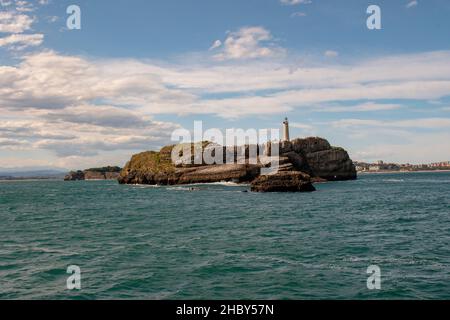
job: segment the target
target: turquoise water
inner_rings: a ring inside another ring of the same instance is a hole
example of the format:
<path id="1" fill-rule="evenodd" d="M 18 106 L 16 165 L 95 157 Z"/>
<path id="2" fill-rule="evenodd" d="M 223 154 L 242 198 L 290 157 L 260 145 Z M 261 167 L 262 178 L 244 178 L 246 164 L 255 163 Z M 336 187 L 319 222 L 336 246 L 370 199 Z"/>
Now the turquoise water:
<path id="1" fill-rule="evenodd" d="M 243 186 L 205 185 L 195 192 L 182 187 L 168 188 L 164 187 L 122 186 L 110 181 L 74 182 L 48 181 L 0 182 L 0 299 L 250 299 L 403 299 L 408 298 L 429 299 L 450 298 L 450 173 L 363 174 L 358 181 L 317 184 L 318 192 L 307 194 L 268 194 L 244 193 Z M 66 287 L 68 265 L 78 265 L 82 272 L 82 290 L 69 292 Z M 374 264 L 381 268 L 381 290 L 367 290 L 367 267 Z"/>

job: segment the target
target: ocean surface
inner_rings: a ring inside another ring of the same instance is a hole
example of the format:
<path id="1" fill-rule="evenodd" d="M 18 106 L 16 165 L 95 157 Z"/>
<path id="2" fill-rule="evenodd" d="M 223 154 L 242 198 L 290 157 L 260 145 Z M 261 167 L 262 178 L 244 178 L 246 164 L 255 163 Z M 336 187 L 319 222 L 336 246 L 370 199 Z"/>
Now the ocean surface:
<path id="1" fill-rule="evenodd" d="M 198 185 L 198 190 L 192 191 L 187 187 L 122 186 L 113 181 L 64 182 L 60 181 L 34 181 L 0 182 L 0 299 L 411 299 L 450 299 L 450 172 L 361 175 L 357 181 L 317 184 L 318 192 L 303 194 L 258 194 L 244 191 L 249 187 L 223 184 Z M 67 268 L 70 264 L 81 267 L 81 290 L 67 290 Z M 367 267 L 377 264 L 381 271 L 381 290 L 367 289 Z"/>

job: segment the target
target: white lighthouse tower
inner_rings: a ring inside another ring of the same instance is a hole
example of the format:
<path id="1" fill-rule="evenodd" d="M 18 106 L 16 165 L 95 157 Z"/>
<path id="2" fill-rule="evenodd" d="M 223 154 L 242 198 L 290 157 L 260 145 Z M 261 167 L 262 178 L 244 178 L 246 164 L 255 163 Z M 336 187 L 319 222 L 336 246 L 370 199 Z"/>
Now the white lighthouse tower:
<path id="1" fill-rule="evenodd" d="M 282 140 L 283 142 L 290 141 L 289 130 L 289 122 L 287 117 L 286 117 L 284 122 L 283 123 L 283 138 Z"/>

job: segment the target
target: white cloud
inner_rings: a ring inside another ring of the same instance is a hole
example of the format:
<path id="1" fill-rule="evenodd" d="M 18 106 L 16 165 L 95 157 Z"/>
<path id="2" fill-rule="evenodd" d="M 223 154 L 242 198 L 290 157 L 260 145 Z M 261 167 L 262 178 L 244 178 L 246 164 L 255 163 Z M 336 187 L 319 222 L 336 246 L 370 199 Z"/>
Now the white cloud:
<path id="1" fill-rule="evenodd" d="M 396 128 L 404 128 L 427 129 L 435 129 L 450 128 L 450 118 L 419 118 L 421 119 L 406 120 L 386 121 L 376 120 L 368 119 L 370 120 L 360 119 L 344 119 L 336 121 L 332 123 L 333 127 L 340 128 L 348 128 L 373 127 Z"/>
<path id="2" fill-rule="evenodd" d="M 444 132 L 436 133 L 426 133 L 416 134 L 412 132 L 405 132 L 400 142 L 377 141 L 377 139 L 372 140 L 369 145 L 364 137 L 366 143 L 357 148 L 352 148 L 351 153 L 353 160 L 374 161 L 382 159 L 388 162 L 420 164 L 441 161 L 448 161 L 450 158 L 450 148 L 448 148 L 448 142 L 450 139 L 450 135 Z M 384 134 L 384 130 L 379 128 L 375 131 L 367 131 L 373 136 L 379 137 Z M 396 133 L 386 132 L 386 139 L 392 139 Z"/>
<path id="3" fill-rule="evenodd" d="M 10 139 L 0 138 L 0 148 L 5 147 L 11 147 L 12 150 L 16 149 L 22 145 L 27 143 L 26 142 L 18 140 L 19 139 Z"/>
<path id="4" fill-rule="evenodd" d="M 290 127 L 295 128 L 308 130 L 312 130 L 313 128 L 313 126 L 312 125 L 304 124 L 305 123 L 290 122 L 289 125 Z"/>
<path id="5" fill-rule="evenodd" d="M 223 44 L 221 52 L 215 55 L 214 58 L 221 61 L 226 60 L 250 59 L 259 58 L 268 58 L 282 55 L 286 51 L 274 44 L 272 35 L 269 31 L 262 27 L 244 27 L 237 31 L 229 33 Z M 217 40 L 215 44 L 218 44 Z"/>
<path id="6" fill-rule="evenodd" d="M 145 150 L 157 147 L 168 142 L 172 131 L 179 127 L 174 124 L 154 121 L 144 116 L 140 119 L 131 112 L 128 113 L 124 110 L 111 110 L 96 106 L 85 106 L 85 111 L 75 110 L 79 107 L 65 109 L 52 113 L 37 115 L 28 120 L 10 120 L 3 123 L 0 132 L 0 149 L 7 150 L 17 150 L 17 146 L 24 150 L 49 150 L 59 157 L 82 156 L 95 156 L 104 151 L 111 152 L 129 150 Z M 117 125 L 118 121 L 123 123 Z"/>
<path id="7" fill-rule="evenodd" d="M 316 136 L 317 134 L 317 130 L 314 126 L 310 124 L 294 122 L 290 122 L 289 125 L 292 128 L 299 129 L 303 135 L 312 136 Z"/>
<path id="8" fill-rule="evenodd" d="M 35 8 L 33 4 L 28 1 L 22 0 L 16 0 L 15 3 L 16 7 L 16 11 L 21 12 L 31 12 L 35 10 Z"/>
<path id="9" fill-rule="evenodd" d="M 300 11 L 296 12 L 295 12 L 291 14 L 292 19 L 294 17 L 305 17 L 307 14 L 303 12 L 298 12 Z"/>
<path id="10" fill-rule="evenodd" d="M 19 14 L 9 11 L 0 12 L 0 33 L 21 33 L 30 29 L 34 21 L 34 19 L 24 14 Z"/>
<path id="11" fill-rule="evenodd" d="M 409 8 L 407 9 L 412 8 L 418 6 L 418 2 L 417 0 L 413 0 L 413 1 L 408 2 L 406 6 L 406 8 Z"/>
<path id="12" fill-rule="evenodd" d="M 220 40 L 216 40 L 209 49 L 209 50 L 213 50 L 220 47 L 221 45 L 222 47 L 222 42 Z"/>
<path id="13" fill-rule="evenodd" d="M 0 47 L 7 47 L 8 49 L 19 50 L 34 46 L 38 46 L 42 44 L 44 38 L 44 34 L 26 34 L 25 32 L 31 29 L 32 25 L 35 21 L 35 18 L 23 13 L 24 12 L 30 12 L 34 10 L 34 8 L 32 4 L 26 1 L 16 0 L 15 2 L 16 8 L 0 12 L 0 33 L 8 34 L 0 38 Z M 7 3 L 3 2 L 1 6 L 13 4 L 9 2 Z"/>
<path id="14" fill-rule="evenodd" d="M 31 46 L 38 46 L 42 44 L 44 38 L 44 34 L 13 34 L 6 37 L 0 38 L 0 47 L 2 47 L 7 46 L 13 48 L 11 49 L 21 50 Z"/>
<path id="15" fill-rule="evenodd" d="M 366 112 L 383 111 L 399 109 L 403 107 L 402 105 L 398 104 L 385 104 L 370 102 L 350 106 L 346 106 L 338 105 L 332 106 L 318 107 L 318 111 L 325 112 Z"/>
<path id="16" fill-rule="evenodd" d="M 161 82 L 160 75 L 161 70 L 153 70 L 153 66 L 127 60 L 91 61 L 78 57 L 59 55 L 52 51 L 46 51 L 35 54 L 27 55 L 18 67 L 0 67 L 0 105 L 9 109 L 60 109 L 72 105 L 89 104 L 95 100 L 101 100 L 107 104 L 111 102 L 116 106 L 132 106 L 145 108 L 153 113 L 161 112 L 165 109 L 170 110 L 172 106 L 177 106 L 190 103 L 194 97 L 191 93 L 175 89 L 169 89 Z"/>
<path id="17" fill-rule="evenodd" d="M 58 21 L 59 19 L 59 17 L 57 16 L 49 16 L 45 18 L 47 19 L 46 20 L 50 23 L 54 23 Z"/>
<path id="18" fill-rule="evenodd" d="M 284 5 L 299 5 L 310 4 L 313 2 L 310 0 L 280 0 L 280 2 Z"/>
<path id="19" fill-rule="evenodd" d="M 315 62 L 300 64 L 293 72 L 290 61 L 273 62 L 269 61 L 254 61 L 250 63 L 237 63 L 230 66 L 214 65 L 191 67 L 179 67 L 175 66 L 160 71 L 165 82 L 171 83 L 177 87 L 197 92 L 214 93 L 244 93 L 267 90 L 276 91 L 280 94 L 289 90 L 330 90 L 349 91 L 348 96 L 352 94 L 352 88 L 363 92 L 353 92 L 353 96 L 361 96 L 365 99 L 370 99 L 370 92 L 364 95 L 364 89 L 383 87 L 386 91 L 377 91 L 378 96 L 388 95 L 393 96 L 394 86 L 399 89 L 404 86 L 411 87 L 411 82 L 426 83 L 431 87 L 444 86 L 446 81 L 450 81 L 450 52 L 443 51 L 410 55 L 390 56 L 361 61 L 356 61 L 349 65 L 342 65 L 335 63 L 319 64 Z M 415 95 L 411 92 L 405 95 L 398 93 L 399 98 Z M 325 101 L 333 99 L 332 95 L 322 100 L 318 97 L 314 100 Z M 441 90 L 437 93 L 430 92 L 430 95 L 441 95 Z M 337 101 L 340 96 L 336 96 Z"/>
<path id="20" fill-rule="evenodd" d="M 422 118 L 403 120 L 387 120 L 361 119 L 349 118 L 322 124 L 327 128 L 329 135 L 335 137 L 338 135 L 342 138 L 345 144 L 340 144 L 348 146 L 351 156 L 354 160 L 373 161 L 381 159 L 390 162 L 407 163 L 427 163 L 446 160 L 450 159 L 450 148 L 448 148 L 448 142 L 450 138 L 450 118 Z"/>
<path id="21" fill-rule="evenodd" d="M 144 129 L 153 123 L 150 117 L 144 115 L 138 112 L 117 107 L 100 105 L 79 105 L 81 106 L 67 107 L 61 110 L 53 110 L 41 116 L 48 121 L 60 121 L 83 125 L 90 125 L 114 128 L 127 128 Z"/>
<path id="22" fill-rule="evenodd" d="M 22 63 L 15 67 L 0 66 L 0 108 L 2 112 L 2 126 L 0 130 L 0 147 L 3 151 L 20 150 L 31 152 L 39 150 L 49 150 L 58 158 L 84 159 L 88 163 L 90 158 L 97 157 L 99 153 L 116 153 L 112 158 L 117 158 L 117 153 L 127 156 L 137 151 L 157 148 L 169 142 L 171 133 L 180 126 L 172 123 L 155 121 L 147 112 L 137 109 L 138 105 L 145 109 L 170 107 L 171 103 L 184 101 L 179 91 L 165 88 L 156 75 L 147 70 L 147 75 L 143 75 L 143 71 L 136 62 L 112 61 L 90 61 L 79 57 L 61 56 L 49 50 L 39 53 L 25 56 Z M 102 105 L 91 103 L 97 100 L 114 101 L 114 105 Z"/>
<path id="23" fill-rule="evenodd" d="M 0 0 L 0 5 L 3 7 L 7 7 L 11 5 L 12 5 L 12 1 L 8 0 Z"/>
<path id="24" fill-rule="evenodd" d="M 328 50 L 324 52 L 325 57 L 332 58 L 336 57 L 340 54 L 336 51 L 330 50 Z"/>
<path id="25" fill-rule="evenodd" d="M 79 57 L 58 55 L 51 51 L 28 55 L 18 67 L 0 67 L 0 105 L 6 108 L 58 109 L 73 105 L 92 104 L 94 100 L 113 106 L 138 108 L 149 114 L 214 114 L 225 117 L 233 117 L 258 114 L 280 114 L 295 108 L 312 107 L 320 111 L 326 107 L 333 112 L 352 108 L 356 111 L 371 111 L 392 109 L 398 106 L 376 103 L 377 99 L 400 99 L 433 100 L 448 96 L 450 89 L 450 52 L 438 52 L 382 58 L 343 66 L 338 64 L 306 66 L 292 72 L 289 64 L 282 62 L 272 63 L 268 61 L 237 62 L 232 65 L 212 65 L 206 64 L 189 67 L 182 65 L 161 65 L 130 60 L 89 60 Z M 355 106 L 329 105 L 336 101 L 348 101 L 365 100 L 373 102 Z M 217 94 L 234 94 L 230 97 L 202 98 L 212 93 Z"/>

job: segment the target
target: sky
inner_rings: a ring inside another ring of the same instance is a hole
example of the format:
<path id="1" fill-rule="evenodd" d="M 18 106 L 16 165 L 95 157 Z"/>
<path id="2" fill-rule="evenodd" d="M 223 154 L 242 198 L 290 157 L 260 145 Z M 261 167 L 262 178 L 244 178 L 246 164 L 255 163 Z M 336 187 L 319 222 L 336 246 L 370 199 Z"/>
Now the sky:
<path id="1" fill-rule="evenodd" d="M 192 130 L 196 121 L 203 121 L 203 129 L 218 128 L 223 131 L 232 128 L 251 129 L 280 128 L 285 116 L 291 121 L 291 137 L 320 136 L 348 150 L 353 160 L 410 163 L 427 163 L 450 160 L 450 17 L 450 1 L 446 0 L 345 0 L 69 0 L 0 0 L 0 169 L 13 167 L 81 169 L 106 165 L 124 165 L 131 155 L 146 150 L 155 150 L 171 142 L 172 131 L 182 128 Z M 70 30 L 67 26 L 67 7 L 76 4 L 81 10 L 81 30 Z M 370 15 L 366 12 L 369 5 L 378 5 L 381 11 L 381 30 L 368 30 L 366 21 Z"/>

